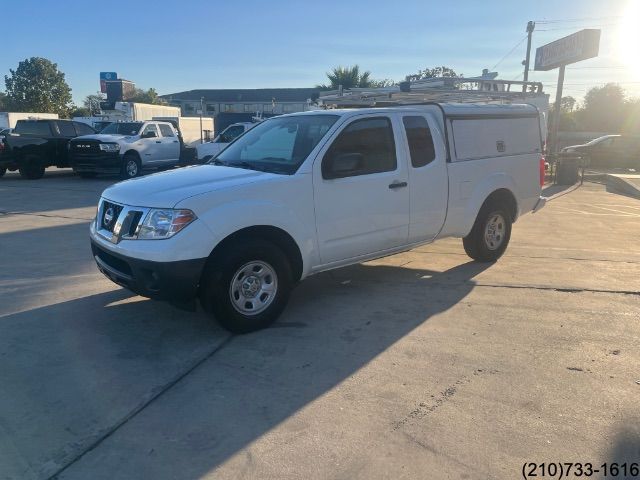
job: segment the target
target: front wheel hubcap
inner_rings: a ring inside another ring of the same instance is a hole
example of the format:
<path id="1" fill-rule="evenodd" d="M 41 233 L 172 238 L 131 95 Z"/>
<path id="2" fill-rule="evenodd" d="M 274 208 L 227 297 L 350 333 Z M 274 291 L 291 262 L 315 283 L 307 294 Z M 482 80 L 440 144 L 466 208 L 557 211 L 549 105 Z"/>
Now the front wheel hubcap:
<path id="1" fill-rule="evenodd" d="M 137 175 L 138 169 L 137 163 L 133 160 L 129 160 L 126 165 L 126 172 L 129 177 L 134 177 Z"/>
<path id="2" fill-rule="evenodd" d="M 506 231 L 506 223 L 504 217 L 498 213 L 494 213 L 489 216 L 485 229 L 484 237 L 487 248 L 492 251 L 498 249 L 504 242 Z"/>
<path id="3" fill-rule="evenodd" d="M 238 269 L 232 277 L 229 293 L 231 302 L 234 308 L 241 314 L 250 316 L 259 314 L 270 306 L 276 297 L 278 285 L 276 273 L 272 266 L 265 262 L 261 261 L 253 261 L 247 263 Z"/>

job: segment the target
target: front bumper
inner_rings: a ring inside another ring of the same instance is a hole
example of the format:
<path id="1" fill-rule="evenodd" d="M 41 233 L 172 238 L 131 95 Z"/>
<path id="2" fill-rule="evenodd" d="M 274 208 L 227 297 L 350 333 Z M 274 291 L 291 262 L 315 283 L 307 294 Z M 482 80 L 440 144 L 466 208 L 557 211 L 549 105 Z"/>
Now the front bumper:
<path id="1" fill-rule="evenodd" d="M 91 244 L 92 252 L 98 268 L 104 275 L 115 283 L 145 297 L 177 303 L 191 302 L 197 295 L 200 278 L 206 262 L 207 258 L 166 262 L 143 260 L 125 256 L 105 249 L 92 239 Z"/>
<path id="2" fill-rule="evenodd" d="M 122 155 L 118 152 L 92 152 L 88 153 L 73 153 L 70 157 L 70 163 L 74 171 L 78 173 L 91 173 L 114 174 L 119 173 L 122 167 Z"/>

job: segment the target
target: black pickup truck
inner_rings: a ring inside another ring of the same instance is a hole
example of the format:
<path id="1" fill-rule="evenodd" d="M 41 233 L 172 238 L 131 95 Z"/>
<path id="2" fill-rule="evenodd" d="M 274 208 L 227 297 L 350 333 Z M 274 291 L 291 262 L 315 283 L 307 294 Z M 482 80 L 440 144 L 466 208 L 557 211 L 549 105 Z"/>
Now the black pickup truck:
<path id="1" fill-rule="evenodd" d="M 0 141 L 0 177 L 4 175 L 7 170 L 12 171 L 19 170 L 21 176 L 28 179 L 38 179 L 42 177 L 47 167 L 54 166 L 61 168 L 69 167 L 68 148 L 68 141 L 77 136 L 96 133 L 91 127 L 85 124 L 69 120 L 19 120 L 12 133 L 5 136 Z"/>

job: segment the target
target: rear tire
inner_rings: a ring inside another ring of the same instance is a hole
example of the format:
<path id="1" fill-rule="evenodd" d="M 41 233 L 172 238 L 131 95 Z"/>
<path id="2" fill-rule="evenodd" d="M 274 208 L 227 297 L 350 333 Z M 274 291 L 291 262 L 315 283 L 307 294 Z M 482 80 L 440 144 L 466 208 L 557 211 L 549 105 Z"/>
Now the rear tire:
<path id="1" fill-rule="evenodd" d="M 463 238 L 463 245 L 466 253 L 473 259 L 480 262 L 494 262 L 500 258 L 505 252 L 510 240 L 512 221 L 507 209 L 502 206 L 495 203 L 486 203 L 479 212 L 471 232 L 467 236 Z"/>
<path id="2" fill-rule="evenodd" d="M 234 333 L 247 333 L 268 327 L 277 319 L 286 306 L 292 287 L 292 274 L 290 264 L 284 253 L 274 244 L 261 240 L 249 240 L 240 242 L 217 253 L 203 273 L 200 292 L 200 300 L 205 310 L 214 316 L 223 327 Z"/>
<path id="3" fill-rule="evenodd" d="M 22 177 L 31 180 L 35 180 L 39 179 L 43 177 L 45 172 L 45 167 L 40 157 L 36 155 L 27 155 L 19 162 L 19 172 Z"/>
<path id="4" fill-rule="evenodd" d="M 7 169 L 3 167 L 1 168 L 0 169 L 0 177 L 4 176 L 7 170 Z"/>
<path id="5" fill-rule="evenodd" d="M 120 176 L 123 179 L 129 179 L 134 178 L 140 175 L 141 171 L 141 163 L 139 158 L 137 154 L 133 153 L 124 154 L 123 163 Z"/>

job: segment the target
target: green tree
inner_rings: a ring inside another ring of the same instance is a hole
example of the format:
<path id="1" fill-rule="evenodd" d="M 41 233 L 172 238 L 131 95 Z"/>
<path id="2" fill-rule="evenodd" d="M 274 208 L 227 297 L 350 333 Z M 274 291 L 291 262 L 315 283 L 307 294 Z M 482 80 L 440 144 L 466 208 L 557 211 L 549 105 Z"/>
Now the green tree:
<path id="1" fill-rule="evenodd" d="M 408 75 L 405 78 L 406 81 L 413 81 L 431 78 L 446 77 L 463 77 L 463 74 L 457 74 L 452 68 L 445 66 L 441 66 L 433 68 L 426 68 L 423 70 L 419 70 L 417 73 Z"/>
<path id="2" fill-rule="evenodd" d="M 127 99 L 128 101 L 135 102 L 151 104 L 161 104 L 165 103 L 163 99 L 160 98 L 154 88 L 150 88 L 146 91 L 142 89 L 136 88 L 133 96 Z"/>
<path id="3" fill-rule="evenodd" d="M 398 83 L 391 79 L 381 79 L 375 80 L 371 80 L 372 87 L 389 87 L 394 85 Z"/>
<path id="4" fill-rule="evenodd" d="M 87 117 L 93 115 L 91 114 L 96 112 L 92 111 L 85 107 L 80 107 L 74 104 L 71 108 L 69 115 L 71 118 L 76 117 Z"/>
<path id="5" fill-rule="evenodd" d="M 98 94 L 91 94 L 87 95 L 83 101 L 83 108 L 90 112 L 88 116 L 91 114 L 100 112 L 100 104 L 103 100 L 102 95 Z"/>
<path id="6" fill-rule="evenodd" d="M 6 95 L 4 92 L 0 92 L 0 111 L 4 111 L 8 110 L 8 104 L 7 100 Z"/>
<path id="7" fill-rule="evenodd" d="M 337 89 L 341 86 L 345 89 L 361 87 L 362 88 L 367 88 L 373 86 L 369 71 L 360 72 L 360 67 L 357 65 L 344 67 L 340 66 L 334 67 L 331 71 L 326 73 L 326 75 L 329 81 L 329 84 L 318 85 L 317 88 L 326 90 Z"/>
<path id="8" fill-rule="evenodd" d="M 571 112 L 573 111 L 575 107 L 577 102 L 575 98 L 571 96 L 565 96 L 561 98 L 560 105 L 561 111 L 566 112 Z"/>
<path id="9" fill-rule="evenodd" d="M 624 89 L 620 85 L 613 83 L 609 83 L 601 87 L 594 87 L 589 90 L 585 96 L 582 109 L 579 109 L 576 113 L 576 120 L 580 129 L 587 131 L 612 132 L 616 132 L 620 131 L 623 125 L 626 111 L 626 97 Z"/>
<path id="10" fill-rule="evenodd" d="M 20 62 L 15 70 L 10 70 L 10 75 L 5 76 L 6 95 L 10 108 L 15 111 L 30 112 L 56 113 L 63 117 L 68 116 L 72 103 L 71 90 L 65 79 L 65 75 L 58 69 L 57 64 L 47 59 L 39 57 L 31 57 Z"/>

